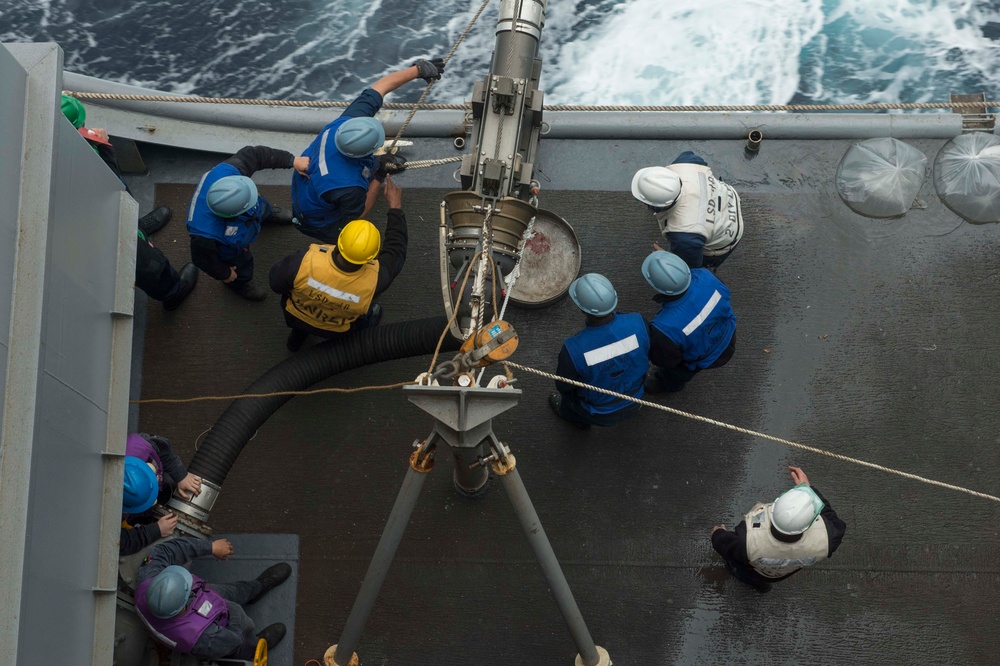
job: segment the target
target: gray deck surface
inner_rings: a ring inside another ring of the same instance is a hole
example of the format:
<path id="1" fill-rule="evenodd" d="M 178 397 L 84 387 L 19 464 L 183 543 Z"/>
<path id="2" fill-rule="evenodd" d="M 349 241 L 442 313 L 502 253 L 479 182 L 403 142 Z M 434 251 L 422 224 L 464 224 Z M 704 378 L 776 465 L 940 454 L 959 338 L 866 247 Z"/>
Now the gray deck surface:
<path id="1" fill-rule="evenodd" d="M 557 420 L 545 405 L 550 382 L 522 374 L 523 403 L 498 419 L 497 432 L 517 456 L 518 466 L 593 636 L 620 666 L 671 664 L 994 664 L 998 651 L 998 506 L 989 502 L 646 409 L 614 430 L 579 431 Z M 841 203 L 832 185 L 837 162 L 850 142 L 769 142 L 755 161 L 744 161 L 738 142 L 714 142 L 694 145 L 742 193 L 747 229 L 743 243 L 717 274 L 730 288 L 738 319 L 736 356 L 727 366 L 698 375 L 685 392 L 660 399 L 671 406 L 985 492 L 1000 494 L 998 271 L 1000 227 L 965 224 L 941 205 L 928 178 L 916 208 L 898 220 L 864 220 Z M 406 469 L 411 442 L 428 434 L 432 422 L 397 391 L 296 398 L 274 415 L 248 445 L 229 477 L 211 518 L 217 532 L 296 533 L 301 537 L 294 663 L 318 658 L 339 636 Z M 364 665 L 571 665 L 574 647 L 499 483 L 478 501 L 463 500 L 451 489 L 451 457 L 442 454 L 428 481 L 358 650 Z M 150 303 L 141 389 L 144 398 L 236 393 L 288 354 L 277 297 L 252 305 L 204 276 L 188 302 L 171 314 Z M 687 146 L 673 142 L 600 144 L 580 141 L 550 147 L 541 205 L 570 220 L 582 241 L 584 272 L 603 272 L 617 285 L 621 311 L 656 312 L 638 268 L 655 237 L 655 223 L 625 190 L 635 168 L 668 161 Z M 760 594 L 729 578 L 708 539 L 713 524 L 734 525 L 756 500 L 770 500 L 790 485 L 787 464 L 801 465 L 849 525 L 836 557 Z M 387 323 L 441 313 L 436 254 L 437 205 L 444 190 L 410 189 L 402 178 L 412 243 L 405 271 L 382 300 Z M 562 340 L 582 327 L 582 316 L 567 298 L 547 310 L 510 310 L 522 342 L 514 360 L 551 371 Z M 186 460 L 227 402 L 142 406 L 140 428 L 171 437 Z M 179 267 L 189 256 L 182 218 L 192 186 L 158 186 L 158 202 L 172 205 L 178 218 L 154 239 Z M 323 385 L 351 387 L 405 381 L 427 368 L 428 357 L 383 364 L 337 376 Z M 272 262 L 309 241 L 292 228 L 266 228 L 254 247 L 261 282 Z M 176 162 L 158 174 L 155 165 L 140 189 L 149 204 L 151 183 L 193 182 L 200 170 L 178 179 Z M 912 142 L 933 158 L 943 141 Z M 263 189 L 277 203 L 287 203 L 287 189 Z M 571 170 L 586 163 L 588 184 Z"/>

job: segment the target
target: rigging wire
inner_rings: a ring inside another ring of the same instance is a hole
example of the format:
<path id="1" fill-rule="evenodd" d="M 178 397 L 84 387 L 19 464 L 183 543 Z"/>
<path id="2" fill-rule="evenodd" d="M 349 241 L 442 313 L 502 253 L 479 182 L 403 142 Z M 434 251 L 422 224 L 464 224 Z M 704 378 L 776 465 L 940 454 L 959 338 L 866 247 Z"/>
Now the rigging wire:
<path id="1" fill-rule="evenodd" d="M 545 378 L 558 381 L 636 403 L 653 409 L 787 446 L 852 464 L 865 467 L 922 483 L 963 493 L 976 497 L 1000 503 L 1000 497 L 960 486 L 936 480 L 838 453 L 739 426 L 605 389 L 543 371 L 507 360 L 503 362 L 504 367 L 515 368 Z M 283 395 L 303 395 L 332 392 L 349 393 L 372 390 L 393 389 L 408 385 L 415 385 L 413 381 L 387 385 L 362 387 L 351 389 L 321 389 L 309 391 L 296 391 L 228 396 L 205 396 L 181 399 L 150 399 L 129 401 L 138 404 L 161 403 L 184 403 L 213 400 L 233 400 L 243 398 L 256 398 Z M 432 361 L 429 372 L 435 368 Z"/>
<path id="2" fill-rule="evenodd" d="M 775 105 L 543 105 L 543 111 L 630 112 L 739 112 L 762 111 L 770 112 L 855 111 L 923 110 L 944 109 L 967 109 L 1000 108 L 1000 101 L 896 103 L 793 104 Z M 233 98 L 217 98 L 200 96 L 125 94 L 63 90 L 63 94 L 82 100 L 131 101 L 184 103 L 203 103 L 233 105 L 276 106 L 306 108 L 346 108 L 350 102 L 311 100 L 280 100 Z M 424 110 L 454 110 L 467 111 L 471 109 L 471 103 L 420 103 L 415 104 L 409 103 L 385 103 L 381 108 L 395 110 L 416 110 L 417 105 Z"/>

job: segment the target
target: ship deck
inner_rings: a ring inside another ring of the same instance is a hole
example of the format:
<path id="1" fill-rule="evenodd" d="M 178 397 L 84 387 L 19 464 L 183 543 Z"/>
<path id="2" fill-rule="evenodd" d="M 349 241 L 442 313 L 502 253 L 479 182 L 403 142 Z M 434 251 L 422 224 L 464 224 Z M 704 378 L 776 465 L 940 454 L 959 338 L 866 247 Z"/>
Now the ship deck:
<path id="1" fill-rule="evenodd" d="M 648 409 L 614 429 L 582 432 L 558 420 L 545 404 L 551 382 L 520 373 L 521 405 L 495 420 L 495 431 L 517 456 L 518 467 L 595 641 L 621 665 L 836 663 L 869 664 L 994 663 L 1000 640 L 994 629 L 1000 584 L 995 503 Z M 618 288 L 621 311 L 656 312 L 638 267 L 656 237 L 655 223 L 627 191 L 632 172 L 693 148 L 742 194 L 746 227 L 744 241 L 717 274 L 730 288 L 738 319 L 736 355 L 727 366 L 697 376 L 683 393 L 654 398 L 672 407 L 985 492 L 1000 494 L 1000 329 L 997 325 L 1000 242 L 997 226 L 966 224 L 941 204 L 928 177 L 914 209 L 898 220 L 871 220 L 852 213 L 833 186 L 837 163 L 850 141 L 766 141 L 755 160 L 745 159 L 742 142 L 542 141 L 542 205 L 572 223 L 583 247 L 583 272 L 605 273 Z M 211 515 L 216 533 L 298 534 L 300 542 L 294 651 L 280 646 L 272 663 L 301 664 L 337 641 L 404 475 L 412 441 L 430 433 L 431 420 L 396 391 L 296 397 L 276 413 L 242 452 Z M 452 488 L 450 456 L 439 454 L 358 649 L 363 664 L 418 665 L 571 664 L 576 651 L 500 484 L 478 500 L 463 499 Z M 176 313 L 138 304 L 133 398 L 235 394 L 289 354 L 276 295 L 261 303 L 244 302 L 204 275 L 193 294 Z M 770 500 L 790 485 L 786 465 L 801 465 L 849 526 L 835 557 L 760 594 L 730 578 L 708 540 L 713 524 L 734 525 L 756 500 Z M 406 269 L 382 299 L 387 324 L 441 313 L 437 268 L 438 202 L 452 186 L 450 166 L 399 176 L 411 235 Z M 142 149 L 151 173 L 129 179 L 144 212 L 156 202 L 172 205 L 176 219 L 153 239 L 178 267 L 190 259 L 183 218 L 194 181 L 221 157 L 149 146 Z M 522 342 L 513 360 L 551 372 L 562 340 L 584 325 L 579 311 L 567 298 L 546 309 L 508 311 Z M 133 410 L 133 427 L 170 437 L 185 460 L 228 403 L 203 402 L 179 405 L 149 404 Z M 358 387 L 410 380 L 427 368 L 429 356 L 376 365 L 335 376 L 321 386 Z M 292 227 L 265 228 L 253 248 L 261 284 L 273 262 L 309 241 Z M 288 203 L 287 172 L 261 174 L 262 192 L 279 205 Z M 446 140 L 422 142 L 412 159 L 445 155 Z M 933 159 L 941 140 L 910 141 Z M 384 201 L 372 217 L 384 225 Z"/>

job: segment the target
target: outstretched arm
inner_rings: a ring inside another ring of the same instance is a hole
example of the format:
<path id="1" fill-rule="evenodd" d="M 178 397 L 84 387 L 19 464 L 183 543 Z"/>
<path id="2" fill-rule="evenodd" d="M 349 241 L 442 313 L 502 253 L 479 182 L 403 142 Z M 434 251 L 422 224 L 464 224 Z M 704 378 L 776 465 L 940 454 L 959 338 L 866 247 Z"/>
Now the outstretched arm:
<path id="1" fill-rule="evenodd" d="M 436 58 L 431 60 L 418 60 L 411 66 L 386 75 L 374 83 L 371 87 L 383 96 L 395 90 L 405 84 L 416 79 L 421 78 L 429 82 L 440 78 L 445 66 L 442 58 Z"/>

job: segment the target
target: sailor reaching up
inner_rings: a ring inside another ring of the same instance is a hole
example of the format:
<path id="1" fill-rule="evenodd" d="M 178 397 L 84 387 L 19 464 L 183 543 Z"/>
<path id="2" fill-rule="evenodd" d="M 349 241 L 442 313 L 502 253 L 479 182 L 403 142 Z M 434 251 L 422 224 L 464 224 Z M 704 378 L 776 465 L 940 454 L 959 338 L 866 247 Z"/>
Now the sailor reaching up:
<path id="1" fill-rule="evenodd" d="M 439 79 L 444 69 L 444 60 L 437 58 L 432 60 L 418 60 L 411 66 L 384 76 L 359 95 L 340 116 L 325 126 L 302 155 L 310 161 L 309 171 L 292 174 L 292 193 L 294 222 L 303 233 L 327 244 L 335 244 L 343 226 L 354 219 L 365 219 L 376 199 L 380 185 L 386 175 L 386 163 L 398 164 L 392 155 L 376 157 L 372 154 L 384 144 L 385 134 L 381 122 L 374 118 L 383 103 L 384 96 L 408 82 L 420 78 L 428 82 Z"/>

